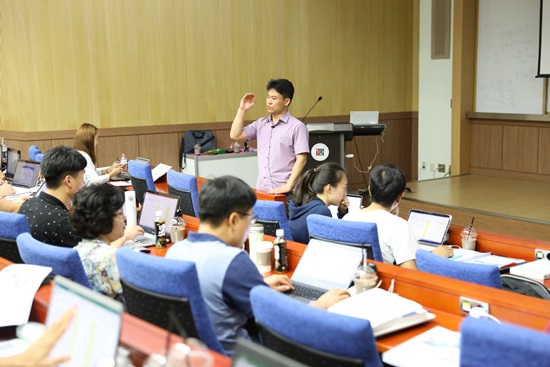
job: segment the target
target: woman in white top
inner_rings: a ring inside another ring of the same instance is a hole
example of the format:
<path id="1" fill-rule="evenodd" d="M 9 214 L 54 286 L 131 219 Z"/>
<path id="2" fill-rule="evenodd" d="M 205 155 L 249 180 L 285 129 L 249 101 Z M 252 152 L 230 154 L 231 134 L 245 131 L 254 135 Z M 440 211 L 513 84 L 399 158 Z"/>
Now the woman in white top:
<path id="1" fill-rule="evenodd" d="M 85 185 L 107 183 L 114 175 L 119 175 L 122 171 L 123 166 L 119 163 L 115 162 L 112 166 L 108 167 L 96 168 L 97 158 L 96 150 L 98 143 L 98 130 L 94 125 L 87 123 L 83 123 L 77 131 L 74 142 L 73 148 L 79 151 L 85 158 L 87 162 L 85 169 L 84 179 Z"/>

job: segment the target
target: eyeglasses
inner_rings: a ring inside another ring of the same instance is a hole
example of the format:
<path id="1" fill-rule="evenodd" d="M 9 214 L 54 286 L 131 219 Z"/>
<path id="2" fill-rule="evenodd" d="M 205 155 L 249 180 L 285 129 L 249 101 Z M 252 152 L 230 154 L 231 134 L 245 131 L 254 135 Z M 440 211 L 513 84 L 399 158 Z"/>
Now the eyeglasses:
<path id="1" fill-rule="evenodd" d="M 242 216 L 250 216 L 251 218 L 251 223 L 253 224 L 258 220 L 257 216 L 254 212 L 250 213 L 247 213 L 236 211 L 236 213 L 241 215 Z"/>

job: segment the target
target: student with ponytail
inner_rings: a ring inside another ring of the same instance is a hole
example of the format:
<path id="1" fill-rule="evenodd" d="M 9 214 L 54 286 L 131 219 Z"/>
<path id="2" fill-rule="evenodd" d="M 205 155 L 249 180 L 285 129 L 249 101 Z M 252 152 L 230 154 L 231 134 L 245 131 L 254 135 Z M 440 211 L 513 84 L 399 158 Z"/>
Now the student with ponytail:
<path id="1" fill-rule="evenodd" d="M 294 241 L 305 243 L 309 243 L 309 236 L 306 219 L 311 214 L 318 214 L 328 216 L 332 216 L 328 206 L 333 205 L 338 206 L 338 217 L 341 218 L 347 213 L 349 202 L 346 197 L 347 191 L 347 180 L 344 169 L 338 164 L 329 162 L 321 165 L 304 173 L 293 190 L 294 197 L 289 206 L 289 224 Z"/>

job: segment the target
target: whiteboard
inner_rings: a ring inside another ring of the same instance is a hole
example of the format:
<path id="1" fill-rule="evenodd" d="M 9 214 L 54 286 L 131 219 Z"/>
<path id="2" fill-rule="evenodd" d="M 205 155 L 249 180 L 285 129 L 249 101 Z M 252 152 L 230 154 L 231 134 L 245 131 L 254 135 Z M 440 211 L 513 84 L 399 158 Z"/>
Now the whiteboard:
<path id="1" fill-rule="evenodd" d="M 537 114 L 541 114 L 543 110 L 543 78 L 536 78 L 538 65 L 539 20 L 540 0 L 479 0 L 477 63 L 476 90 L 476 112 Z"/>

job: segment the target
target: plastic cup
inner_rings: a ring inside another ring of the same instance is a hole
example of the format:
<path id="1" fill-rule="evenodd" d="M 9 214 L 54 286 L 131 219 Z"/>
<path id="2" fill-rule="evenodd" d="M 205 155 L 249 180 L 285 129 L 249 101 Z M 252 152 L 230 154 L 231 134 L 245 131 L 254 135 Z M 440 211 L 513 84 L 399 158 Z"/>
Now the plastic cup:
<path id="1" fill-rule="evenodd" d="M 358 294 L 365 291 L 375 287 L 378 281 L 378 278 L 375 272 L 371 268 L 367 268 L 367 271 L 361 268 L 358 269 L 353 278 L 354 283 L 356 292 Z"/>
<path id="2" fill-rule="evenodd" d="M 256 265 L 260 273 L 269 273 L 272 269 L 272 257 L 273 243 L 266 241 L 263 241 L 254 243 L 254 249 L 256 261 Z"/>
<path id="3" fill-rule="evenodd" d="M 461 233 L 462 248 L 468 250 L 476 250 L 476 246 L 477 238 L 478 235 L 476 230 L 473 228 L 467 227 L 466 226 Z"/>

